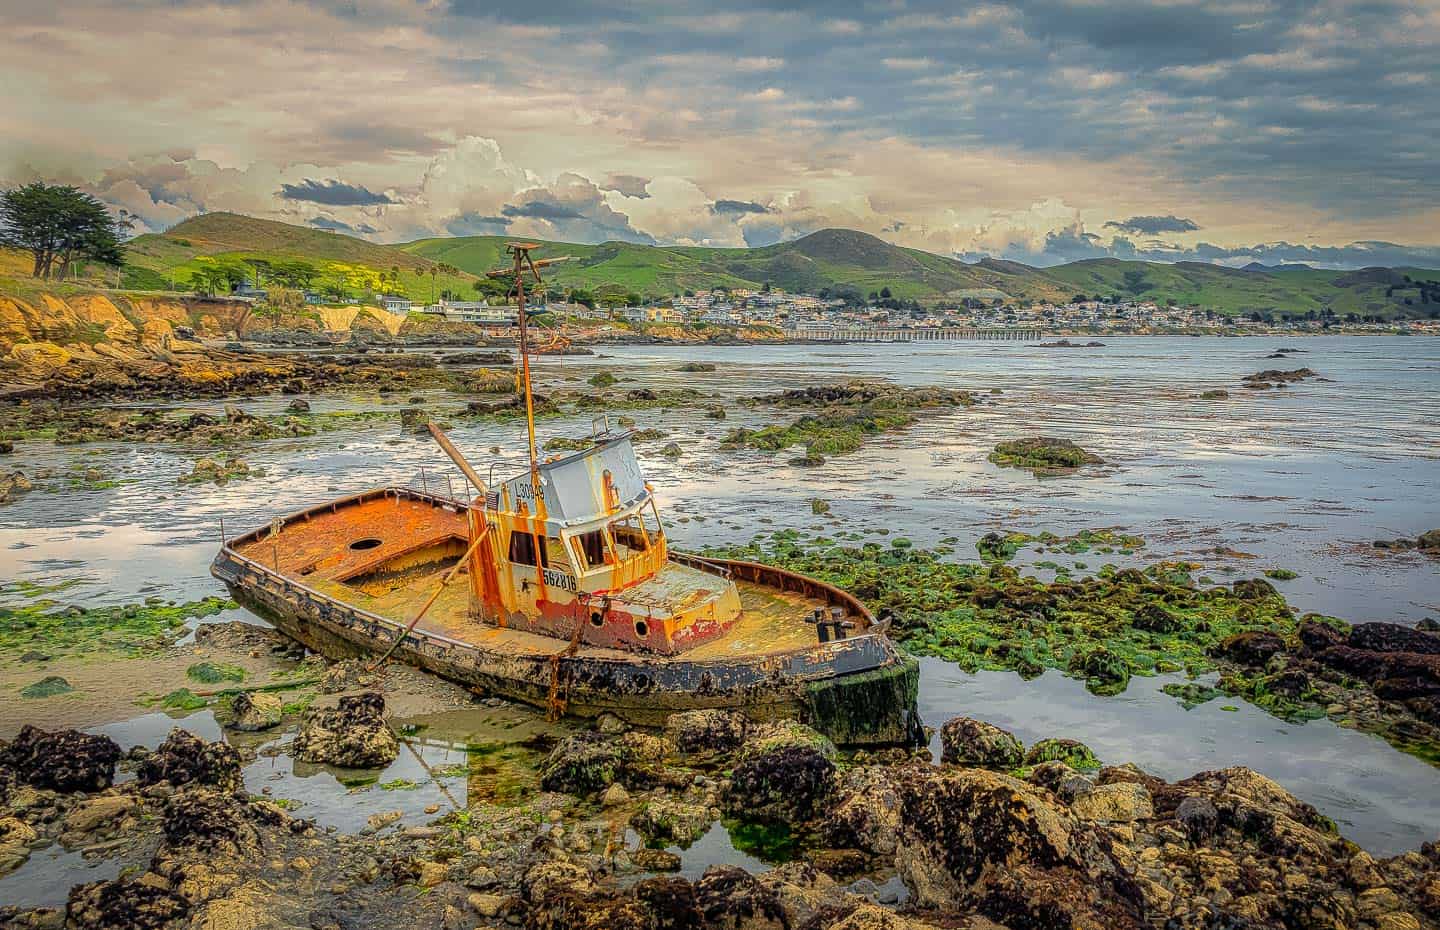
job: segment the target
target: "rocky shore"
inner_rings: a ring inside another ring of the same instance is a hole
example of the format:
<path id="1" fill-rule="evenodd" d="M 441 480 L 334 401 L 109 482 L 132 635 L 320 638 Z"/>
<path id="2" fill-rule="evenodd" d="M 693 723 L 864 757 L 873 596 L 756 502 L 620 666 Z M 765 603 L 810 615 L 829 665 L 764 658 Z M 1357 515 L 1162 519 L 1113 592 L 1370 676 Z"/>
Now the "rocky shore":
<path id="1" fill-rule="evenodd" d="M 1416 930 L 1440 926 L 1440 845 L 1377 860 L 1340 836 L 1331 822 L 1264 776 L 1243 767 L 1207 771 L 1171 784 L 1127 764 L 1104 764 L 1074 740 L 1041 740 L 1027 749 L 1003 730 L 969 717 L 943 723 L 941 764 L 901 751 L 847 757 L 799 723 L 758 723 L 722 710 L 674 714 L 662 731 L 633 730 L 610 718 L 557 744 L 540 770 L 538 790 L 517 806 L 473 804 L 403 828 L 379 815 L 357 836 L 326 831 L 243 788 L 237 751 L 177 729 L 155 750 L 122 750 L 106 737 L 25 729 L 0 749 L 0 871 L 12 868 L 33 850 L 53 845 L 123 862 L 119 878 L 76 884 L 63 908 L 0 907 L 0 926 L 15 928 L 468 928 L 484 927 L 737 930 L 916 930 L 923 928 L 1302 928 Z M 376 764 L 368 752 L 395 739 L 383 725 L 381 695 L 361 692 L 321 722 L 312 714 L 290 751 L 306 753 L 320 742 L 363 750 L 350 764 Z M 675 875 L 677 855 L 720 821 L 735 835 L 784 837 L 785 862 L 761 873 L 717 863 L 692 879 Z"/>

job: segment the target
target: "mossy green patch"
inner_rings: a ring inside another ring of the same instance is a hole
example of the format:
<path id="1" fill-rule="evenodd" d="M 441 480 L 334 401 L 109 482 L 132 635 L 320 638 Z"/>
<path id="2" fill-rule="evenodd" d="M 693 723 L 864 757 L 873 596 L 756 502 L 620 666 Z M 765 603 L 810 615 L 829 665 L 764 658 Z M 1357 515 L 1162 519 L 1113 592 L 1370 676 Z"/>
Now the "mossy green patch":
<path id="1" fill-rule="evenodd" d="M 47 676 L 21 689 L 20 693 L 22 697 L 30 699 L 46 698 L 62 694 L 73 693 L 75 690 L 65 678 L 58 676 Z"/>
<path id="2" fill-rule="evenodd" d="M 1196 682 L 1172 683 L 1164 685 L 1161 689 L 1163 693 L 1176 698 L 1185 709 L 1189 710 L 1208 702 L 1220 696 L 1223 692 L 1216 688 Z"/>
<path id="3" fill-rule="evenodd" d="M 244 680 L 245 672 L 241 667 L 232 664 L 205 662 L 190 665 L 186 671 L 186 675 L 192 680 L 207 684 L 217 684 L 223 682 L 240 682 Z"/>
<path id="4" fill-rule="evenodd" d="M 65 653 L 74 655 L 107 651 L 118 651 L 134 654 L 170 645 L 190 619 L 213 615 L 236 606 L 235 602 L 219 597 L 209 597 L 197 601 L 178 603 L 153 598 L 141 604 L 99 607 L 64 605 L 48 596 L 59 589 L 42 587 L 26 582 L 16 582 L 0 586 L 0 654 L 19 654 L 33 649 L 55 654 Z"/>
<path id="5" fill-rule="evenodd" d="M 1030 470 L 1038 475 L 1057 474 L 1066 474 L 1088 464 L 1102 464 L 1101 459 L 1069 440 L 1049 437 L 1029 437 L 998 443 L 988 457 L 989 461 L 997 465 Z"/>
<path id="6" fill-rule="evenodd" d="M 1292 580 L 1299 577 L 1299 574 L 1289 569 L 1281 568 L 1272 568 L 1264 571 L 1264 575 L 1269 578 L 1276 580 Z"/>
<path id="7" fill-rule="evenodd" d="M 895 616 L 895 632 L 912 652 L 945 658 L 968 670 L 1013 670 L 1030 677 L 1053 668 L 1084 679 L 1092 689 L 1105 694 L 1122 692 L 1130 676 L 1185 669 L 1194 675 L 1216 667 L 1208 650 L 1228 635 L 1247 630 L 1270 630 L 1289 638 L 1300 621 L 1278 594 L 1245 600 L 1226 587 L 1201 588 L 1194 582 L 1189 564 L 1163 561 L 1143 569 L 1104 567 L 1093 577 L 1078 579 L 1061 577 L 1048 584 L 1004 564 L 957 563 L 923 548 L 897 548 L 868 543 L 860 546 L 814 545 L 793 531 L 780 531 L 747 545 L 710 550 L 712 555 L 772 564 L 828 581 L 856 595 L 874 611 L 890 610 Z"/>

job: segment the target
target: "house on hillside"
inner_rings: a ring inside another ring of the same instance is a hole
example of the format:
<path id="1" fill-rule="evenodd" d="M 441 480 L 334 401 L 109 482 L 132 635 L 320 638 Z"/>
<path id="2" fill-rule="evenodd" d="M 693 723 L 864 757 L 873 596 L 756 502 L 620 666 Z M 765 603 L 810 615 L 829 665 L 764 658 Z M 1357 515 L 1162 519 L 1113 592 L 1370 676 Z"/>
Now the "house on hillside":
<path id="1" fill-rule="evenodd" d="M 403 316 L 407 315 L 411 311 L 414 306 L 408 297 L 392 296 L 381 296 L 380 300 L 381 308 L 392 314 Z"/>

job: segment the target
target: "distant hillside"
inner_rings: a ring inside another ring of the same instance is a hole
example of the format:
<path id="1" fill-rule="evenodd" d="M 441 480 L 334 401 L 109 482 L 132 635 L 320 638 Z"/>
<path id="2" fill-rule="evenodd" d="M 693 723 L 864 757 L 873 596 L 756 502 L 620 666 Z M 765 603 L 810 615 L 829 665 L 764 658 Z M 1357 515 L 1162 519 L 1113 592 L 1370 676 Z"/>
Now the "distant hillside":
<path id="1" fill-rule="evenodd" d="M 549 269 L 547 280 L 562 287 L 614 288 L 655 298 L 716 287 L 758 288 L 766 284 L 798 292 L 851 289 L 865 295 L 888 287 L 893 296 L 931 302 L 969 297 L 1062 302 L 1078 295 L 1145 299 L 1206 307 L 1227 314 L 1332 312 L 1365 316 L 1427 316 L 1440 311 L 1440 271 L 1401 268 L 1330 271 L 1295 265 L 1228 267 L 1192 262 L 1169 264 L 1097 258 L 1044 269 L 992 258 L 972 263 L 894 245 L 863 232 L 828 228 L 789 242 L 758 248 L 665 247 L 616 242 L 597 244 L 543 243 L 542 256 L 572 258 Z M 208 259 L 303 260 L 327 274 L 356 284 L 398 268 L 402 287 L 412 299 L 429 300 L 433 289 L 429 271 L 440 262 L 460 269 L 460 275 L 438 275 L 433 286 L 470 295 L 475 277 L 506 264 L 503 249 L 511 237 L 485 236 L 425 239 L 396 246 L 380 245 L 350 236 L 232 214 L 214 213 L 188 220 L 163 234 L 141 236 L 130 243 L 130 286 L 145 286 L 138 278 L 150 275 L 184 281 Z"/>
<path id="2" fill-rule="evenodd" d="M 320 275 L 319 282 L 329 279 L 345 283 L 351 291 L 364 289 L 374 277 L 388 275 L 393 269 L 399 272 L 400 288 L 414 300 L 430 300 L 432 292 L 447 289 L 472 295 L 474 274 L 437 274 L 433 282 L 429 271 L 442 261 L 343 234 L 223 212 L 205 214 L 186 220 L 162 234 L 144 234 L 127 243 L 127 259 L 133 286 L 161 286 L 160 282 L 149 282 L 143 272 L 152 272 L 163 280 L 183 283 L 209 259 L 238 262 L 249 258 L 272 262 L 303 261 L 315 266 Z"/>
<path id="3" fill-rule="evenodd" d="M 1440 272 L 1417 269 L 1366 269 L 1347 271 L 1315 269 L 1300 265 L 1241 269 L 1196 262 L 1167 264 L 1097 258 L 1044 269 L 1046 275 L 1073 288 L 1076 294 L 1109 295 L 1165 301 L 1174 300 L 1181 305 L 1198 305 L 1228 314 L 1333 312 L 1338 315 L 1423 316 L 1440 311 Z M 1414 282 L 1437 281 L 1436 287 L 1420 287 Z"/>

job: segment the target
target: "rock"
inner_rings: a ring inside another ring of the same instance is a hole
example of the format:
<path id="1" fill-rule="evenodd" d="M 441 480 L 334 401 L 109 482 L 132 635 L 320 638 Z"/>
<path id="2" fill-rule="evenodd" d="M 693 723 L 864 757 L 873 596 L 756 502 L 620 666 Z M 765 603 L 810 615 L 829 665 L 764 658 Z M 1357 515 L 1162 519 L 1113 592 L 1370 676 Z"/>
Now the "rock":
<path id="1" fill-rule="evenodd" d="M 1348 643 L 1351 648 L 1380 652 L 1404 652 L 1433 655 L 1440 655 L 1440 638 L 1419 630 L 1392 623 L 1370 622 L 1357 624 L 1351 627 Z"/>
<path id="2" fill-rule="evenodd" d="M 158 930 L 185 918 L 192 906 L 184 898 L 168 890 L 141 882 L 121 879 L 77 885 L 70 890 L 66 907 L 66 926 L 78 930 Z"/>
<path id="3" fill-rule="evenodd" d="M 683 848 L 687 848 L 708 831 L 714 820 L 708 807 L 665 798 L 660 798 L 646 803 L 631 820 L 631 826 L 644 837 L 651 840 L 672 841 Z"/>
<path id="4" fill-rule="evenodd" d="M 595 723 L 596 730 L 601 734 L 610 735 L 618 735 L 624 733 L 630 729 L 630 725 L 617 715 L 609 712 L 604 712 L 597 717 Z"/>
<path id="5" fill-rule="evenodd" d="M 727 419 L 727 412 L 725 407 L 721 405 L 711 405 L 705 409 L 705 414 L 706 418 L 714 420 L 723 420 Z"/>
<path id="6" fill-rule="evenodd" d="M 670 442 L 663 447 L 660 453 L 663 457 L 670 459 L 678 459 L 683 454 L 683 450 L 676 442 Z"/>
<path id="7" fill-rule="evenodd" d="M 65 793 L 80 791 L 100 791 L 112 785 L 116 765 L 122 755 L 119 746 L 108 737 L 86 734 L 76 730 L 47 732 L 26 724 L 11 743 L 0 748 L 0 766 L 13 770 L 19 781 L 40 788 L 46 788 Z"/>
<path id="8" fill-rule="evenodd" d="M 1440 632 L 1440 620 L 1430 617 L 1426 617 L 1417 622 L 1415 629 L 1420 631 L 1430 633 L 1435 633 Z"/>
<path id="9" fill-rule="evenodd" d="M 1175 809 L 1175 818 L 1183 827 L 1193 843 L 1199 845 L 1207 842 L 1214 835 L 1218 825 L 1219 813 L 1214 804 L 1206 797 L 1195 795 L 1184 797 Z"/>
<path id="10" fill-rule="evenodd" d="M 371 670 L 369 661 L 362 659 L 349 659 L 330 664 L 322 673 L 318 688 L 321 693 L 334 694 L 359 689 L 373 689 L 380 680 L 380 672 Z"/>
<path id="11" fill-rule="evenodd" d="M 619 744 L 599 733 L 579 733 L 560 741 L 540 766 L 539 774 L 542 788 L 547 791 L 559 791 L 574 794 L 588 794 L 609 786 L 621 776 L 625 762 Z"/>
<path id="12" fill-rule="evenodd" d="M 432 888 L 446 880 L 448 873 L 446 866 L 441 863 L 433 861 L 422 861 L 418 867 L 417 885 L 422 888 Z"/>
<path id="13" fill-rule="evenodd" d="M 13 501 L 23 494 L 33 490 L 33 483 L 20 471 L 15 471 L 8 474 L 0 475 L 0 504 L 9 503 Z"/>
<path id="14" fill-rule="evenodd" d="M 97 797 L 74 809 L 65 817 L 64 828 L 67 833 L 88 834 L 108 824 L 113 825 L 136 807 L 136 800 L 128 795 L 112 795 Z"/>
<path id="15" fill-rule="evenodd" d="M 1261 578 L 1241 579 L 1234 582 L 1232 588 L 1234 595 L 1241 600 L 1250 601 L 1258 601 L 1279 596 L 1277 591 L 1271 583 Z"/>
<path id="16" fill-rule="evenodd" d="M 682 860 L 679 855 L 666 850 L 643 847 L 630 854 L 630 858 L 635 867 L 643 871 L 662 872 L 677 871 L 681 868 Z"/>
<path id="17" fill-rule="evenodd" d="M 994 725 L 973 718 L 961 716 L 945 721 L 940 731 L 942 749 L 941 761 L 945 763 L 1000 770 L 1017 768 L 1023 760 L 1024 747 L 1014 735 Z"/>
<path id="18" fill-rule="evenodd" d="M 283 702 L 279 696 L 262 692 L 241 692 L 232 699 L 231 706 L 232 720 L 229 724 L 230 728 L 241 731 L 250 732 L 265 730 L 279 725 L 283 715 Z"/>
<path id="19" fill-rule="evenodd" d="M 1076 653 L 1069 665 L 1069 672 L 1085 679 L 1087 690 L 1099 695 L 1110 696 L 1123 693 L 1128 686 L 1131 676 L 1129 664 L 1120 656 L 1103 646 L 1098 646 L 1086 651 Z"/>
<path id="20" fill-rule="evenodd" d="M 916 761 L 908 767 L 893 769 L 877 766 L 857 766 L 844 771 L 833 799 L 826 807 L 819 831 L 822 840 L 831 847 L 858 849 L 880 861 L 891 861 L 897 848 L 900 826 L 900 785 L 916 771 L 930 774 L 930 765 Z"/>
<path id="21" fill-rule="evenodd" d="M 725 799 L 726 810 L 749 819 L 774 820 L 795 824 L 812 819 L 835 789 L 835 766 L 821 750 L 811 745 L 784 745 L 763 752 L 747 753 L 734 768 Z"/>
<path id="22" fill-rule="evenodd" d="M 606 790 L 602 798 L 602 806 L 608 808 L 622 806 L 630 802 L 630 795 L 622 785 L 618 783 L 613 783 Z"/>
<path id="23" fill-rule="evenodd" d="M 812 498 L 810 504 L 812 514 L 819 515 L 825 514 L 830 512 L 831 508 L 829 503 L 823 499 L 819 498 Z"/>
<path id="24" fill-rule="evenodd" d="M 1038 475 L 1069 473 L 1085 465 L 1103 464 L 1103 459 L 1083 449 L 1071 440 L 1052 437 L 1037 436 L 998 443 L 988 458 L 990 462 L 1005 467 L 1011 467 L 1031 470 Z"/>
<path id="25" fill-rule="evenodd" d="M 1205 390 L 1200 396 L 1201 399 L 1209 400 L 1222 399 L 1228 399 L 1230 396 L 1228 391 L 1221 389 Z"/>
<path id="26" fill-rule="evenodd" d="M 686 362 L 675 370 L 686 373 L 711 372 L 715 371 L 717 367 L 714 363 L 698 362 Z"/>
<path id="27" fill-rule="evenodd" d="M 753 876 L 739 867 L 728 865 L 711 865 L 696 884 L 696 903 L 705 920 L 706 930 L 785 930 L 787 925 L 786 916 L 778 897 Z"/>
<path id="28" fill-rule="evenodd" d="M 750 756 L 762 754 L 781 747 L 798 746 L 812 748 L 828 759 L 834 760 L 837 754 L 835 746 L 828 738 L 809 727 L 788 718 L 748 727 L 745 741 L 740 748 L 738 762 Z"/>
<path id="29" fill-rule="evenodd" d="M 398 821 L 403 818 L 403 812 L 399 810 L 393 810 L 372 815 L 367 818 L 365 830 L 371 833 L 377 832 L 385 827 Z"/>
<path id="30" fill-rule="evenodd" d="M 1048 738 L 1036 742 L 1027 753 L 1024 761 L 1026 765 L 1036 765 L 1040 763 L 1054 761 L 1064 763 L 1074 769 L 1096 769 L 1100 767 L 1099 761 L 1089 747 L 1079 741 L 1061 738 Z"/>
<path id="31" fill-rule="evenodd" d="M 207 786 L 226 793 L 237 792 L 243 784 L 239 754 L 230 746 L 222 742 L 207 742 L 181 728 L 174 728 L 163 743 L 141 763 L 137 771 L 136 780 L 141 786 L 150 786 L 164 782 L 176 787 L 193 784 Z"/>
<path id="32" fill-rule="evenodd" d="M 310 711 L 294 741 L 292 751 L 303 761 L 353 768 L 383 767 L 394 761 L 399 753 L 399 743 L 384 718 L 384 697 L 376 692 L 366 692 L 361 694 L 342 696 L 336 709 L 317 709 Z"/>
<path id="33" fill-rule="evenodd" d="M 1149 791 L 1142 785 L 1131 782 L 1117 782 L 1097 786 L 1076 796 L 1071 803 L 1071 810 L 1075 817 L 1083 821 L 1128 822 L 1151 819 L 1154 815 L 1152 800 Z"/>
<path id="34" fill-rule="evenodd" d="M 287 412 L 294 414 L 304 414 L 311 412 L 311 407 L 308 401 L 303 398 L 296 397 L 290 401 L 286 408 Z"/>
<path id="35" fill-rule="evenodd" d="M 20 693 L 22 697 L 32 699 L 44 698 L 73 692 L 75 690 L 65 678 L 58 676 L 48 676 L 21 689 Z"/>
<path id="36" fill-rule="evenodd" d="M 466 899 L 469 907 L 481 916 L 490 919 L 498 917 L 507 900 L 506 896 L 494 894 L 471 893 Z"/>
<path id="37" fill-rule="evenodd" d="M 1263 668 L 1273 656 L 1285 649 L 1284 640 L 1275 633 L 1261 630 L 1253 630 L 1234 634 L 1223 639 L 1210 650 L 1211 656 L 1252 668 Z"/>
<path id="38" fill-rule="evenodd" d="M 908 782 L 901 794 L 901 838 L 895 864 L 913 895 L 912 902 L 923 907 L 953 908 L 967 899 L 972 886 L 982 886 L 1021 864 L 1053 867 L 1071 859 L 1074 821 L 1030 786 L 1006 775 L 975 769 L 950 769 Z"/>
<path id="39" fill-rule="evenodd" d="M 0 455 L 5 455 L 12 454 L 14 450 L 14 446 L 13 442 L 7 440 L 5 441 L 0 441 Z"/>
<path id="40" fill-rule="evenodd" d="M 747 722 L 743 715 L 722 709 L 706 709 L 671 714 L 665 722 L 665 733 L 683 753 L 729 753 L 738 748 L 744 739 Z"/>
<path id="41" fill-rule="evenodd" d="M 260 839 L 257 827 L 259 805 L 250 805 L 235 796 L 201 789 L 180 791 L 166 799 L 163 815 L 163 830 L 167 849 L 188 856 L 207 853 L 217 856 L 241 857 L 257 855 L 260 850 Z"/>

